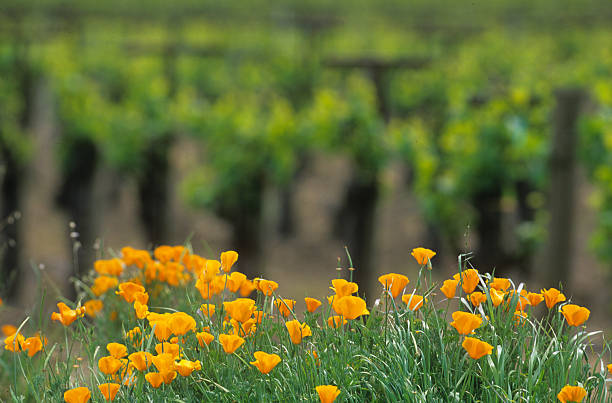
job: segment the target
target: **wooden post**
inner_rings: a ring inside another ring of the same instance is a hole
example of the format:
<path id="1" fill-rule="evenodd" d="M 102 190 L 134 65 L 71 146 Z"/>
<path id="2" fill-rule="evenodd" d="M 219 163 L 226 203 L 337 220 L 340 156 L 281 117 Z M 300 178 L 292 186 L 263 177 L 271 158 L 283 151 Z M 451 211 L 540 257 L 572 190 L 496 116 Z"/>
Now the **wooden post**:
<path id="1" fill-rule="evenodd" d="M 575 155 L 577 143 L 577 134 L 576 127 L 581 107 L 586 97 L 584 90 L 573 88 L 566 88 L 555 91 L 556 106 L 553 116 L 553 128 L 551 148 L 551 154 L 549 162 L 550 176 L 550 183 L 548 195 L 548 201 L 550 216 L 548 227 L 548 239 L 545 264 L 537 274 L 543 285 L 551 287 L 562 283 L 564 287 L 568 287 L 570 278 L 570 267 L 572 259 L 572 244 L 574 229 L 575 181 Z"/>
<path id="2" fill-rule="evenodd" d="M 361 294 L 371 298 L 377 294 L 376 282 L 373 276 L 373 269 L 376 208 L 380 191 L 380 185 L 378 173 L 365 173 L 356 167 L 334 224 L 334 233 L 344 240 L 350 251 L 355 269 L 353 273 L 353 280 L 359 284 Z M 389 72 L 399 69 L 420 69 L 428 63 L 428 59 L 416 58 L 408 58 L 389 60 L 367 57 L 362 58 L 330 59 L 325 62 L 328 67 L 348 69 L 358 68 L 364 69 L 370 76 L 376 89 L 378 112 L 386 123 L 391 119 L 391 109 L 389 104 L 387 80 Z"/>

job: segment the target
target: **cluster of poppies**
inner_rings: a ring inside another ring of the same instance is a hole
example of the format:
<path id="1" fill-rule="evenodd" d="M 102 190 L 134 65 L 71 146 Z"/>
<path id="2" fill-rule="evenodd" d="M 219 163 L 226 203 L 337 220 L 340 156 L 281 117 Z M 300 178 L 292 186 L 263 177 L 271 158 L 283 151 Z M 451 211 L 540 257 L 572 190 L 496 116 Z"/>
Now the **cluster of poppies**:
<path id="1" fill-rule="evenodd" d="M 239 258 L 236 251 L 222 252 L 218 260 L 201 257 L 182 246 L 160 246 L 152 252 L 127 247 L 122 249 L 120 258 L 95 261 L 94 269 L 97 275 L 90 289 L 96 297 L 73 309 L 60 302 L 50 318 L 67 327 L 86 314 L 93 319 L 103 312 L 107 298 L 116 298 L 130 310 L 137 325 L 126 331 L 123 339 L 106 345 L 107 354 L 97 360 L 98 368 L 106 381 L 97 387 L 106 401 L 113 401 L 122 388 L 131 388 L 140 377 L 153 389 L 170 384 L 179 377 L 186 378 L 203 369 L 193 345 L 207 351 L 214 341 L 228 355 L 234 354 L 276 314 L 283 320 L 287 339 L 296 346 L 321 328 L 312 329 L 305 321 L 300 321 L 295 310 L 297 301 L 277 296 L 278 283 L 261 278 L 247 279 L 245 275 L 232 269 Z M 489 319 L 485 312 L 486 308 L 512 312 L 516 326 L 523 324 L 531 310 L 544 301 L 549 310 L 562 303 L 559 310 L 569 326 L 581 326 L 591 314 L 587 308 L 566 303 L 566 297 L 557 289 L 543 289 L 537 293 L 514 287 L 510 279 L 484 277 L 476 269 L 467 268 L 445 281 L 439 289 L 448 300 L 455 299 L 458 291 L 462 291 L 471 305 L 452 313 L 451 325 L 463 339 L 461 345 L 471 359 L 477 360 L 492 353 L 494 347 L 475 332 L 487 325 Z M 332 295 L 327 297 L 328 309 L 324 319 L 329 328 L 338 329 L 370 313 L 365 300 L 356 295 L 359 289 L 356 283 L 340 278 L 331 281 Z M 160 285 L 195 287 L 203 300 L 192 315 L 185 312 L 159 313 L 149 309 L 149 292 Z M 395 309 L 395 299 L 399 297 L 405 305 L 401 308 L 416 313 L 436 294 L 418 295 L 419 281 L 414 289 L 408 290 L 409 278 L 403 274 L 390 273 L 379 277 L 385 299 L 394 301 L 386 304 L 385 309 Z M 39 334 L 25 339 L 15 328 L 4 326 L 5 348 L 14 352 L 25 351 L 31 358 L 48 342 Z M 251 365 L 264 375 L 271 373 L 282 361 L 281 355 L 255 348 Z M 581 401 L 588 393 L 580 386 L 567 385 L 557 395 L 561 402 Z M 92 397 L 88 387 L 76 387 L 65 392 L 64 398 L 67 403 L 86 402 Z M 415 248 L 412 255 L 422 269 L 430 269 L 435 252 L 425 248 Z M 320 385 L 315 388 L 322 402 L 333 402 L 341 392 L 335 385 Z M 306 296 L 304 303 L 308 313 L 315 313 L 323 304 L 320 300 Z M 317 351 L 309 351 L 316 365 L 320 365 Z M 259 293 L 257 300 L 249 298 L 253 292 Z M 107 314 L 115 320 L 117 313 L 112 311 Z M 214 322 L 213 316 L 224 315 Z"/>

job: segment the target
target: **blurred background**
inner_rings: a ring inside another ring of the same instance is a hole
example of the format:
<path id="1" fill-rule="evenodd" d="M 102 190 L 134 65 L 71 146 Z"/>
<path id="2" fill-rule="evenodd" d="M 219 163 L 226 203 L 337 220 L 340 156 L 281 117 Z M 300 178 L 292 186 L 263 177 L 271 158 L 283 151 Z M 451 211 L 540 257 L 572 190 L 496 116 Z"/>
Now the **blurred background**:
<path id="1" fill-rule="evenodd" d="M 281 295 L 298 299 L 306 295 L 323 297 L 339 266 L 346 277 L 350 263 L 344 248 L 348 247 L 362 293 L 377 296 L 379 274 L 398 271 L 416 280 L 418 267 L 409 252 L 419 245 L 435 250 L 434 274 L 439 281 L 456 272 L 458 253 L 474 252 L 471 262 L 480 270 L 526 282 L 528 290 L 562 285 L 569 298 L 594 310 L 589 327 L 610 329 L 612 240 L 612 5 L 608 0 L 499 0 L 459 3 L 451 0 L 309 1 L 181 1 L 3 0 L 0 4 L 0 294 L 10 312 L 27 311 L 39 301 L 42 288 L 51 304 L 59 294 L 72 295 L 70 277 L 89 273 L 96 258 L 108 257 L 126 245 L 138 248 L 189 243 L 195 252 L 212 259 L 227 248 L 239 251 L 238 269 L 251 277 L 262 276 L 279 281 Z"/>

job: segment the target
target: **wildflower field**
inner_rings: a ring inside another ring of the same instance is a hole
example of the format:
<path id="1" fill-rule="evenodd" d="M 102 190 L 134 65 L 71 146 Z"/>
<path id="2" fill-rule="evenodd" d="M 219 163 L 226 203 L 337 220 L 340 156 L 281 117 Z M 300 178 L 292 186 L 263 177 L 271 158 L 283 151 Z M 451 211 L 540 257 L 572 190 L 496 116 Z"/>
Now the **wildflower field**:
<path id="1" fill-rule="evenodd" d="M 390 273 L 379 278 L 380 294 L 368 301 L 360 298 L 357 283 L 333 277 L 327 302 L 311 298 L 296 301 L 283 293 L 283 286 L 270 279 L 250 279 L 235 269 L 238 253 L 230 250 L 208 260 L 184 246 L 160 246 L 152 252 L 125 247 L 115 258 L 96 261 L 92 273 L 76 282 L 79 291 L 77 301 L 61 300 L 50 317 L 26 317 L 19 326 L 3 325 L 4 349 L 0 355 L 1 400 L 6 401 L 126 402 L 255 401 L 308 401 L 523 402 L 605 402 L 610 401 L 611 348 L 600 332 L 585 329 L 590 311 L 554 288 L 533 292 L 507 278 L 496 278 L 472 268 L 467 255 L 459 256 L 456 276 L 439 284 L 432 281 L 436 252 L 423 248 L 414 248 L 406 273 Z M 352 274 L 355 269 L 337 271 Z"/>

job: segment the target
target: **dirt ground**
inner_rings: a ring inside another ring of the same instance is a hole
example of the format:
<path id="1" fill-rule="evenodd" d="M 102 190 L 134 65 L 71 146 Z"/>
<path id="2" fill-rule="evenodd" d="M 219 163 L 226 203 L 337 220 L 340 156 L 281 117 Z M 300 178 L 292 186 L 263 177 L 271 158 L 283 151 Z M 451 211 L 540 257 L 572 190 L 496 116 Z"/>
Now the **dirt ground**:
<path id="1" fill-rule="evenodd" d="M 336 276 L 337 257 L 345 257 L 342 242 L 331 238 L 332 217 L 342 199 L 342 193 L 350 176 L 350 162 L 339 156 L 317 155 L 307 168 L 296 187 L 297 234 L 289 240 L 276 236 L 273 225 L 277 205 L 274 192 L 266 196 L 266 215 L 270 223 L 266 233 L 271 234 L 265 241 L 265 265 L 267 277 L 279 282 L 281 295 L 299 300 L 305 296 L 323 297 L 329 293 L 329 281 Z M 57 291 L 66 289 L 71 266 L 67 218 L 53 207 L 53 196 L 58 184 L 58 176 L 53 149 L 55 140 L 53 119 L 49 109 L 41 107 L 42 112 L 34 125 L 35 151 L 34 163 L 29 169 L 25 192 L 27 196 L 21 224 L 25 233 L 23 256 L 29 264 L 39 266 L 59 289 L 49 286 L 47 301 L 53 305 Z M 412 248 L 423 245 L 425 230 L 417 202 L 405 185 L 402 166 L 392 165 L 385 171 L 382 196 L 377 213 L 375 260 L 377 273 L 398 272 L 416 280 L 417 266 L 410 254 Z M 588 239 L 596 218 L 587 201 L 592 191 L 585 180 L 579 180 L 576 228 L 573 245 L 572 278 L 568 293 L 576 303 L 589 307 L 592 311 L 588 324 L 591 330 L 601 329 L 612 330 L 611 299 L 608 276 L 588 248 Z M 176 244 L 181 244 L 189 237 L 196 253 L 206 255 L 205 242 L 216 254 L 229 247 L 229 228 L 225 223 L 209 213 L 191 208 L 181 201 L 179 190 L 181 180 L 197 161 L 196 145 L 184 141 L 173 148 L 172 237 Z M 123 246 L 146 247 L 137 214 L 136 189 L 133 180 L 119 178 L 110 172 L 100 172 L 97 182 L 97 232 L 102 242 L 103 254 L 110 248 L 117 250 Z M 34 290 L 35 276 L 32 270 L 25 271 L 18 303 L 0 312 L 0 323 L 18 323 L 38 303 L 39 297 Z M 439 280 L 446 278 L 457 269 L 457 257 L 441 255 L 434 258 L 434 275 Z M 42 93 L 39 103 L 48 101 Z M 528 289 L 536 288 L 527 280 Z"/>

